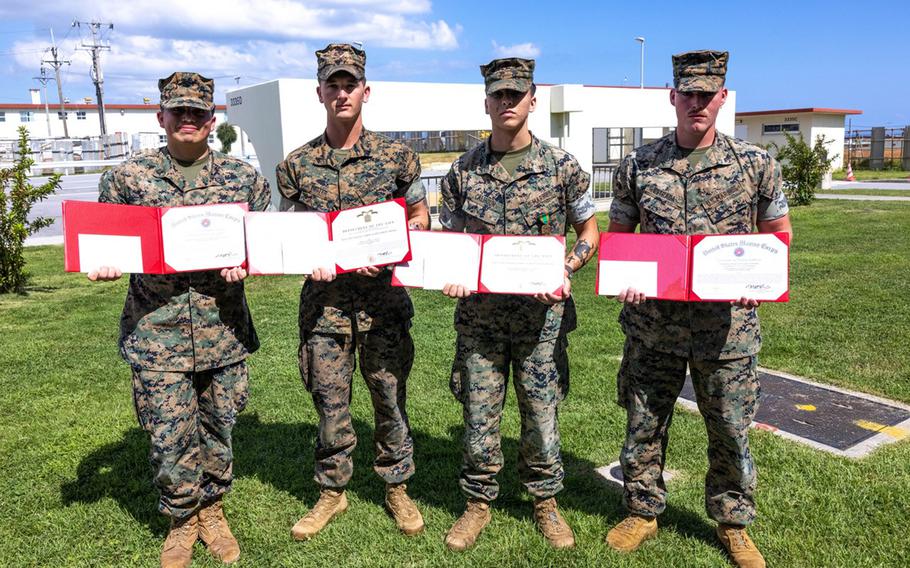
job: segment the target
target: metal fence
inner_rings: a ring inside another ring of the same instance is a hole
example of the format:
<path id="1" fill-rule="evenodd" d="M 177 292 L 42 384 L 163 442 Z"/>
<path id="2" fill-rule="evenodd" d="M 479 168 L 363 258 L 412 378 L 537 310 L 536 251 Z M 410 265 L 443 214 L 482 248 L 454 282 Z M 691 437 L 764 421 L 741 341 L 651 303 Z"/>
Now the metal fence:
<path id="1" fill-rule="evenodd" d="M 849 130 L 845 132 L 845 159 L 853 168 L 874 170 L 893 169 L 910 170 L 910 126 L 902 128 L 887 128 L 881 127 Z"/>
<path id="2" fill-rule="evenodd" d="M 613 177 L 616 169 L 616 165 L 603 164 L 596 164 L 593 166 L 592 185 L 592 195 L 594 200 L 604 200 L 612 197 L 612 187 Z M 423 175 L 422 180 L 426 189 L 429 208 L 432 216 L 438 215 L 440 202 L 440 187 L 441 181 L 444 175 Z"/>
<path id="3" fill-rule="evenodd" d="M 489 136 L 489 131 L 483 130 L 475 130 L 471 131 L 385 131 L 380 133 L 402 143 L 419 153 L 448 152 L 464 152 Z"/>
<path id="4" fill-rule="evenodd" d="M 49 139 L 35 138 L 29 140 L 29 148 L 31 157 L 35 162 L 31 170 L 37 173 L 44 169 L 50 170 L 59 169 L 52 166 L 42 169 L 42 163 L 49 163 L 74 162 L 77 166 L 79 161 L 91 162 L 96 163 L 101 161 L 116 160 L 124 160 L 130 153 L 130 138 L 126 133 L 115 133 L 104 136 L 74 139 L 53 138 Z M 18 140 L 0 140 L 0 163 L 12 163 L 19 159 Z M 95 166 L 87 166 L 79 169 L 90 169 Z"/>
<path id="5" fill-rule="evenodd" d="M 613 179 L 617 166 L 612 164 L 594 164 L 592 168 L 592 186 L 593 196 L 594 200 L 611 198 L 613 194 L 612 189 L 613 183 Z"/>

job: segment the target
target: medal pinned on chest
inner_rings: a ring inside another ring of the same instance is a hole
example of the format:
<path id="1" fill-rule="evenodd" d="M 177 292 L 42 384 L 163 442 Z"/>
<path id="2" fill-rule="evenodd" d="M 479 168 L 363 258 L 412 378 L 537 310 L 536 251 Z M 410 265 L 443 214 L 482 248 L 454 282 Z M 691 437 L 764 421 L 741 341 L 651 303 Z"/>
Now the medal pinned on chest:
<path id="1" fill-rule="evenodd" d="M 540 227 L 540 235 L 552 235 L 552 227 L 550 223 L 550 217 L 548 213 L 544 213 L 539 216 L 538 220 Z"/>

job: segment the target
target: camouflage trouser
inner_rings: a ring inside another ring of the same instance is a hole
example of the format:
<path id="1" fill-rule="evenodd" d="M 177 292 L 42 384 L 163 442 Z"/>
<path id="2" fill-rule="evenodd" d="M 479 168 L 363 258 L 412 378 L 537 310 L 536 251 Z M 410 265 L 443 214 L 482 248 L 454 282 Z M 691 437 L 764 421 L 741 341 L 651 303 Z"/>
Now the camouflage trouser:
<path id="1" fill-rule="evenodd" d="M 192 514 L 202 502 L 209 501 L 229 490 L 232 482 L 232 431 L 237 415 L 245 407 L 248 397 L 248 372 L 244 361 L 222 367 L 195 373 L 155 371 L 134 368 L 132 375 L 134 402 L 140 426 L 149 433 L 151 440 L 150 461 L 155 471 L 154 482 L 160 493 L 159 510 L 165 515 L 176 518 L 184 518 Z"/>
<path id="2" fill-rule="evenodd" d="M 688 362 L 699 410 L 705 421 L 708 437 L 709 468 L 705 479 L 705 506 L 710 517 L 721 523 L 745 526 L 754 521 L 755 509 L 753 495 L 756 485 L 756 473 L 749 447 L 748 430 L 758 406 L 760 391 L 754 356 L 728 360 L 693 360 L 649 349 L 637 340 L 627 338 L 618 378 L 618 403 L 627 410 L 627 435 L 620 455 L 624 477 L 624 501 L 628 511 L 645 516 L 656 516 L 664 510 L 666 502 L 666 489 L 662 477 L 669 430 L 675 403 L 683 386 Z"/>
<path id="3" fill-rule="evenodd" d="M 413 445 L 406 408 L 406 380 L 413 362 L 414 348 L 410 334 L 406 328 L 390 328 L 358 333 L 354 336 L 339 334 L 307 334 L 300 346 L 299 359 L 301 376 L 320 417 L 315 452 L 315 481 L 322 487 L 343 488 L 349 481 L 353 472 L 352 455 L 357 442 L 350 412 L 352 379 L 355 368 L 355 347 L 359 356 L 361 371 L 371 395 L 374 411 L 375 429 L 373 438 L 375 455 L 374 471 L 388 483 L 401 483 L 414 474 Z"/>
<path id="4" fill-rule="evenodd" d="M 564 474 L 560 450 L 557 407 L 568 392 L 569 373 L 565 337 L 542 342 L 519 342 L 481 338 L 458 334 L 450 388 L 462 405 L 465 428 L 463 443 L 463 462 L 459 481 L 462 491 L 467 497 L 491 501 L 498 497 L 499 487 L 495 477 L 503 466 L 500 427 L 509 371 L 511 366 L 521 420 L 518 468 L 519 478 L 530 494 L 540 498 L 548 498 L 562 490 Z"/>

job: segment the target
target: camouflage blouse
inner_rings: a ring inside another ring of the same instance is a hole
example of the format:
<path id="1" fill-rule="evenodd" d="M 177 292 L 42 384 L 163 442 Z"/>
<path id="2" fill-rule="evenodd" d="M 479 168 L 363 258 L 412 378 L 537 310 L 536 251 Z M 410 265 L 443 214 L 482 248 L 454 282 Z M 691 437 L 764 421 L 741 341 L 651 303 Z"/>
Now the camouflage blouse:
<path id="1" fill-rule="evenodd" d="M 409 205 L 425 200 L 426 192 L 420 177 L 421 171 L 417 153 L 402 144 L 365 129 L 356 144 L 349 150 L 333 150 L 322 135 L 290 153 L 277 167 L 276 173 L 278 188 L 282 196 L 280 209 L 287 210 L 327 212 L 403 197 Z M 413 315 L 413 306 L 405 288 L 391 287 L 391 270 L 384 270 L 376 277 L 361 276 L 354 273 L 340 274 L 333 282 L 306 282 L 301 292 L 299 323 L 301 332 L 348 334 L 383 327 L 408 325 Z"/>
<path id="2" fill-rule="evenodd" d="M 761 148 L 720 133 L 696 169 L 692 170 L 685 153 L 675 142 L 675 134 L 671 133 L 659 140 L 636 149 L 622 160 L 614 179 L 614 199 L 609 213 L 612 221 L 631 226 L 640 225 L 641 233 L 678 234 L 724 234 L 751 233 L 759 220 L 773 220 L 787 214 L 788 206 L 783 190 L 780 164 Z M 637 339 L 655 350 L 702 360 L 739 358 L 757 353 L 762 342 L 756 309 L 735 307 L 726 302 L 682 302 L 650 300 L 642 304 L 624 306 L 619 320 L 626 335 Z"/>
<path id="3" fill-rule="evenodd" d="M 258 348 L 259 344 L 245 298 L 243 282 L 228 284 L 216 270 L 168 275 L 134 274 L 130 276 L 129 288 L 121 319 L 120 348 L 123 358 L 134 367 L 149 370 L 191 372 L 220 367 L 242 360 Z M 250 210 L 261 211 L 268 207 L 270 195 L 267 181 L 251 165 L 212 150 L 210 160 L 199 173 L 192 187 L 188 187 L 165 147 L 145 152 L 106 172 L 99 183 L 99 202 L 160 207 L 239 202 L 247 202 Z"/>
<path id="4" fill-rule="evenodd" d="M 594 214 L 594 204 L 588 191 L 590 178 L 572 155 L 533 136 L 530 150 L 512 177 L 495 158 L 486 140 L 457 159 L 441 184 L 441 198 L 440 223 L 449 230 L 481 234 L 535 235 L 547 234 L 565 235 L 571 225 L 584 222 Z M 529 296 L 474 294 L 459 301 L 455 315 L 455 328 L 460 333 L 532 341 L 546 341 L 572 331 L 577 325 L 573 298 L 548 306 Z"/>

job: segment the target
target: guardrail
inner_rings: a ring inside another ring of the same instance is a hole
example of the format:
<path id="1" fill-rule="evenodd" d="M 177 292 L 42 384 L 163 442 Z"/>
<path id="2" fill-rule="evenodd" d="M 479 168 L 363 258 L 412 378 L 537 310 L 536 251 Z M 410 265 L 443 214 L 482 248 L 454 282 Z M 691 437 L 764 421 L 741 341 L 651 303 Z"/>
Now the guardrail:
<path id="1" fill-rule="evenodd" d="M 119 159 L 97 160 L 59 161 L 36 162 L 30 167 L 29 176 L 44 175 L 43 173 L 35 173 L 50 170 L 65 170 L 61 173 L 73 173 L 69 170 L 82 169 L 83 171 L 90 170 L 99 170 L 108 167 L 113 167 L 123 162 L 125 158 Z M 0 163 L 0 168 L 11 168 L 14 164 L 10 162 L 8 163 Z"/>

